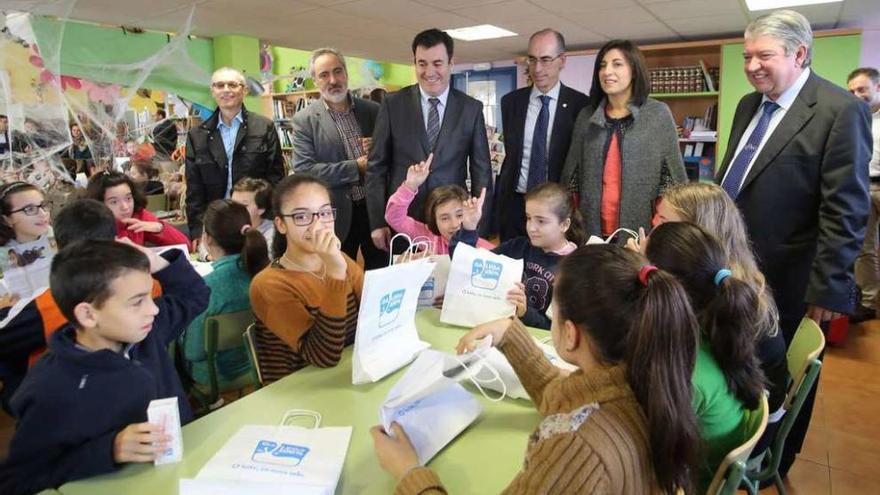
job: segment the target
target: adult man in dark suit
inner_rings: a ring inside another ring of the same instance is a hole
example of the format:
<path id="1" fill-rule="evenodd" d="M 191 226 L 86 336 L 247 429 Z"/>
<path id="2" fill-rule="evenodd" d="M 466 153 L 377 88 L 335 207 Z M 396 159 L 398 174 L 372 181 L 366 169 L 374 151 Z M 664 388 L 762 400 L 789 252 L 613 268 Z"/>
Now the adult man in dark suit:
<path id="1" fill-rule="evenodd" d="M 779 306 L 781 331 L 789 344 L 802 317 L 807 316 L 820 323 L 853 310 L 854 292 L 853 265 L 862 243 L 869 208 L 868 191 L 868 165 L 871 149 L 868 107 L 847 92 L 811 72 L 812 31 L 807 20 L 797 12 L 783 9 L 758 18 L 746 28 L 744 44 L 745 73 L 757 92 L 744 96 L 736 110 L 728 148 L 717 179 L 735 200 L 743 214 L 759 262 Z M 811 415 L 812 401 L 808 399 L 786 442 L 779 473 L 785 475 L 799 450 Z"/>
<path id="2" fill-rule="evenodd" d="M 418 34 L 412 44 L 415 67 L 418 83 L 388 95 L 382 103 L 377 121 L 366 175 L 368 207 L 373 241 L 378 248 L 387 250 L 390 231 L 384 219 L 386 203 L 390 196 L 404 181 L 409 167 L 426 159 L 430 153 L 434 154 L 432 167 L 424 188 L 420 190 L 410 207 L 409 214 L 416 219 L 423 219 L 423 205 L 428 193 L 435 187 L 450 184 L 465 186 L 469 174 L 471 195 L 478 197 L 482 188 L 488 189 L 483 211 L 486 218 L 490 218 L 492 182 L 488 143 L 481 102 L 449 87 L 451 70 L 453 65 L 453 41 L 449 35 L 436 29 L 429 29 Z"/>
<path id="3" fill-rule="evenodd" d="M 331 187 L 332 204 L 337 209 L 335 225 L 337 237 L 343 241 L 342 250 L 353 259 L 357 259 L 358 248 L 363 253 L 366 269 L 378 268 L 387 264 L 387 256 L 374 246 L 371 238 L 363 176 L 367 166 L 367 153 L 379 108 L 377 103 L 351 96 L 348 91 L 348 74 L 344 57 L 337 49 L 321 48 L 313 52 L 310 59 L 310 73 L 322 96 L 305 109 L 294 114 L 293 164 L 295 171 L 310 173 L 324 179 Z"/>
<path id="4" fill-rule="evenodd" d="M 9 153 L 11 149 L 11 141 L 10 136 L 8 130 L 8 116 L 0 114 L 0 155 L 5 155 Z"/>
<path id="5" fill-rule="evenodd" d="M 249 112 L 242 103 L 247 91 L 244 76 L 237 70 L 226 67 L 216 70 L 212 76 L 211 92 L 219 107 L 206 122 L 192 128 L 187 136 L 185 165 L 187 186 L 186 193 L 186 205 L 189 234 L 196 246 L 202 230 L 202 215 L 208 203 L 217 199 L 230 198 L 234 183 L 244 176 L 264 179 L 273 184 L 279 182 L 284 175 L 283 158 L 276 130 L 272 121 L 258 114 Z"/>
<path id="6" fill-rule="evenodd" d="M 571 140 L 572 132 L 577 115 L 588 102 L 587 96 L 562 84 L 558 77 L 565 64 L 565 42 L 562 34 L 550 29 L 545 29 L 535 33 L 530 37 L 528 51 L 528 71 L 534 86 L 518 89 L 502 97 L 501 105 L 505 150 L 506 154 L 495 189 L 495 212 L 494 217 L 502 242 L 514 237 L 526 235 L 524 195 L 528 190 L 547 181 L 558 182 Z M 535 141 L 539 135 L 544 142 Z"/>

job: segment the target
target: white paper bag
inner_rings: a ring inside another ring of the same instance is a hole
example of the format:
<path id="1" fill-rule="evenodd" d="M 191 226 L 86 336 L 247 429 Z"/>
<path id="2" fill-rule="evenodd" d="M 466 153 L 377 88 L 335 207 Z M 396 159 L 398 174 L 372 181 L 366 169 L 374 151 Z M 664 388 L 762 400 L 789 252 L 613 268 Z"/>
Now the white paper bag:
<path id="1" fill-rule="evenodd" d="M 421 353 L 388 394 L 384 403 L 380 408 L 380 419 L 386 432 L 392 432 L 391 423 L 396 422 L 401 425 L 414 446 L 420 463 L 424 465 L 474 421 L 479 416 L 481 409 L 479 402 L 457 382 L 443 375 L 444 368 L 450 368 L 448 355 L 439 351 L 427 350 Z"/>
<path id="2" fill-rule="evenodd" d="M 423 285 L 419 296 L 418 305 L 419 308 L 432 308 L 436 299 L 444 296 L 449 274 L 451 263 L 450 255 L 433 255 L 428 258 L 435 263 L 435 268 Z"/>
<path id="3" fill-rule="evenodd" d="M 422 286 L 434 268 L 434 263 L 427 258 L 374 270 L 370 270 L 365 273 L 354 346 L 352 376 L 353 384 L 375 382 L 409 363 L 421 351 L 431 346 L 419 339 L 414 319 Z"/>
<path id="4" fill-rule="evenodd" d="M 507 300 L 507 293 L 522 279 L 523 261 L 496 254 L 484 249 L 478 249 L 463 243 L 458 243 L 452 261 L 440 318 L 441 322 L 462 326 L 474 326 L 490 321 L 511 316 L 515 313 L 515 306 Z"/>
<path id="5" fill-rule="evenodd" d="M 297 426 L 248 425 L 241 427 L 198 473 L 196 480 L 226 481 L 250 483 L 265 483 L 267 488 L 263 493 L 277 493 L 278 484 L 291 488 L 287 493 L 333 494 L 341 474 L 352 431 L 351 427 L 306 428 Z"/>

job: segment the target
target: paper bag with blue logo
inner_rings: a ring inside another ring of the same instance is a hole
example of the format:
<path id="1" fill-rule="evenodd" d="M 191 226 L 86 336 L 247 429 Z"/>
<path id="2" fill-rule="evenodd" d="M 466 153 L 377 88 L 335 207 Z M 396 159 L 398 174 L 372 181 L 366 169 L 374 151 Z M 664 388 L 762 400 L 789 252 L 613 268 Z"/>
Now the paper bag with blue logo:
<path id="1" fill-rule="evenodd" d="M 507 301 L 507 293 L 514 288 L 516 283 L 521 281 L 523 270 L 523 261 L 496 254 L 484 249 L 475 248 L 460 242 L 456 247 L 449 273 L 440 320 L 445 323 L 462 326 L 473 326 L 493 320 L 513 316 L 516 307 Z"/>
<path id="2" fill-rule="evenodd" d="M 445 353 L 428 349 L 422 352 L 390 391 L 380 409 L 380 420 L 386 432 L 391 432 L 391 422 L 397 422 L 402 427 L 413 444 L 420 463 L 424 465 L 474 421 L 482 411 L 479 402 L 457 382 L 455 378 L 466 379 L 465 373 L 452 378 L 443 374 L 457 365 L 458 360 Z"/>
<path id="3" fill-rule="evenodd" d="M 419 338 L 415 324 L 415 315 L 422 286 L 436 265 L 427 258 L 374 270 L 369 270 L 365 274 L 355 339 L 352 368 L 352 379 L 354 384 L 375 382 L 406 365 L 421 351 L 431 346 Z"/>
<path id="4" fill-rule="evenodd" d="M 340 478 L 352 431 L 352 427 L 322 427 L 308 428 L 297 426 L 247 425 L 238 430 L 199 472 L 192 484 L 194 490 L 201 482 L 216 485 L 244 483 L 257 489 L 259 493 L 274 494 L 283 488 L 285 493 L 317 495 L 332 495 Z M 261 484 L 265 484 L 265 490 L 259 490 Z"/>

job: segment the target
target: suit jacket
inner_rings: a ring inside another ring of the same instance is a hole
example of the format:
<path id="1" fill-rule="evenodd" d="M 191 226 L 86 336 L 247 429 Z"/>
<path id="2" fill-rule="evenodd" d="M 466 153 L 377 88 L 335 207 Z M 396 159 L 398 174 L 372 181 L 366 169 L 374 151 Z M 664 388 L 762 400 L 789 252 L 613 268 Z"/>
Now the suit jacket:
<path id="1" fill-rule="evenodd" d="M 332 202 L 337 211 L 335 226 L 336 233 L 340 240 L 345 240 L 349 232 L 352 215 L 352 202 L 349 195 L 352 185 L 359 183 L 360 175 L 356 160 L 347 158 L 345 145 L 323 100 L 319 99 L 314 101 L 305 109 L 295 114 L 293 121 L 294 130 L 293 143 L 293 166 L 296 172 L 309 173 L 319 177 L 330 185 Z M 372 137 L 375 123 L 379 108 L 377 103 L 352 96 L 354 113 L 363 137 Z"/>
<path id="2" fill-rule="evenodd" d="M 386 226 L 384 216 L 387 200 L 405 179 L 409 166 L 426 159 L 430 151 L 420 100 L 420 87 L 416 84 L 387 95 L 382 103 L 376 123 L 366 176 L 368 213 L 372 230 Z M 482 187 L 488 189 L 483 211 L 486 219 L 490 218 L 492 199 L 492 176 L 489 157 L 488 143 L 481 102 L 457 90 L 450 88 L 439 136 L 436 145 L 430 174 L 409 209 L 409 215 L 418 220 L 423 220 L 424 201 L 430 191 L 441 185 L 458 184 L 466 188 L 466 180 L 470 171 L 471 194 L 478 196 Z"/>
<path id="3" fill-rule="evenodd" d="M 532 87 L 525 87 L 506 94 L 501 101 L 505 156 L 495 188 L 494 215 L 497 226 L 504 222 L 504 213 L 510 210 L 518 182 L 522 165 L 523 145 L 525 137 L 525 128 L 529 102 Z M 548 158 L 548 180 L 554 182 L 559 181 L 566 156 L 568 152 L 575 122 L 580 110 L 588 104 L 589 98 L 580 92 L 560 84 L 560 92 L 552 125 Z"/>
<path id="4" fill-rule="evenodd" d="M 849 314 L 854 306 L 853 265 L 862 243 L 869 209 L 868 182 L 868 165 L 871 155 L 871 137 L 870 114 L 867 106 L 844 90 L 812 73 L 792 105 L 765 144 L 744 181 L 736 202 L 742 213 L 760 265 L 774 293 L 782 319 L 798 319 L 803 316 L 806 303 Z M 716 180 L 721 182 L 747 127 L 762 101 L 762 95 L 756 92 L 742 97 L 735 114 L 728 147 Z"/>
<path id="5" fill-rule="evenodd" d="M 186 193 L 186 205 L 188 225 L 191 239 L 195 239 L 201 234 L 202 224 L 202 215 L 208 203 L 214 200 L 224 198 L 227 187 L 227 158 L 224 145 L 217 124 L 220 117 L 218 108 L 208 120 L 190 130 L 187 137 L 185 165 L 187 186 Z M 242 123 L 236 136 L 233 151 L 233 164 L 232 179 L 233 185 L 244 176 L 263 179 L 275 185 L 284 177 L 284 161 L 275 127 L 272 121 L 258 114 L 251 114 L 242 106 Z"/>

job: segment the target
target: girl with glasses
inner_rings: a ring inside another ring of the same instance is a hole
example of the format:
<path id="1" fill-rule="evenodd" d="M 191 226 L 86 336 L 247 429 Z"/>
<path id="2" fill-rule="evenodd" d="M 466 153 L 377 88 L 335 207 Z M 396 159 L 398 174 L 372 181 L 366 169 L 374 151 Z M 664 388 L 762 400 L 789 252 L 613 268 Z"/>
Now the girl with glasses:
<path id="1" fill-rule="evenodd" d="M 16 181 L 0 186 L 0 213 L 2 217 L 0 224 L 0 246 L 5 247 L 0 252 L 0 268 L 4 273 L 4 283 L 14 299 L 14 294 L 24 296 L 41 287 L 48 287 L 48 266 L 56 250 L 50 222 L 51 203 L 47 201 L 42 189 L 28 182 Z M 8 299 L 0 298 L 0 306 L 8 302 Z"/>
<path id="2" fill-rule="evenodd" d="M 353 343 L 363 283 L 363 269 L 340 250 L 341 243 L 334 233 L 335 210 L 332 206 L 327 186 L 321 180 L 307 174 L 295 174 L 284 179 L 276 186 L 272 201 L 275 229 L 273 252 L 278 258 L 254 278 L 251 287 L 252 308 L 257 319 L 254 336 L 257 359 L 264 382 L 275 381 L 307 365 L 329 367 L 337 365 L 344 347 Z"/>

